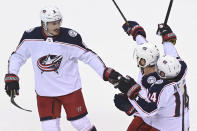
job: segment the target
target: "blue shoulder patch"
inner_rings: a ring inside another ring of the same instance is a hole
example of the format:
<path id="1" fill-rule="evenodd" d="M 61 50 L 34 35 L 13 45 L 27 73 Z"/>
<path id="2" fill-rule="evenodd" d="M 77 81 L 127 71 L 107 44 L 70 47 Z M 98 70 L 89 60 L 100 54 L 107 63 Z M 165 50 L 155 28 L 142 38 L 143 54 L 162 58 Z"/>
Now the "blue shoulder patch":
<path id="1" fill-rule="evenodd" d="M 66 43 L 73 44 L 77 45 L 85 49 L 87 48 L 83 45 L 82 39 L 80 35 L 80 34 L 73 30 L 68 28 L 63 28 L 61 27 L 60 31 L 60 35 L 56 38 L 53 40 L 56 41 Z"/>

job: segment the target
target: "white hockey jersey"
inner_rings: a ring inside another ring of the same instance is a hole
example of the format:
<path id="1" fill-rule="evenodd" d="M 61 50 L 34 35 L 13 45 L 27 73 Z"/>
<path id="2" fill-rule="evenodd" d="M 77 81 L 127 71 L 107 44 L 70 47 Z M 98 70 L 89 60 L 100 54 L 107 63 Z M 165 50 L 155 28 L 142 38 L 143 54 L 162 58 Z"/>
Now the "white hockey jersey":
<path id="1" fill-rule="evenodd" d="M 184 98 L 185 103 L 184 104 L 184 131 L 188 131 L 189 127 L 190 129 L 189 111 L 189 100 L 188 89 L 187 89 L 185 76 L 187 71 L 187 66 L 185 62 L 181 60 L 174 45 L 170 42 L 164 42 L 163 45 L 165 55 L 169 55 L 175 57 L 180 60 L 180 63 L 182 67 L 181 69 L 181 73 L 179 75 L 176 79 L 176 80 L 174 81 L 179 83 L 179 86 L 181 90 L 182 94 L 184 94 L 185 97 Z"/>
<path id="2" fill-rule="evenodd" d="M 149 74 L 148 76 L 142 76 L 141 71 L 138 78 L 138 83 L 141 83 L 142 87 L 146 87 L 146 89 L 142 88 L 144 89 L 139 93 L 139 97 L 135 100 L 130 100 L 133 105 L 138 112 L 138 114 L 135 114 L 141 116 L 146 123 L 162 131 L 178 131 L 182 130 L 182 93 L 180 89 L 184 86 L 186 89 L 185 78 L 187 67 L 185 63 L 186 62 L 181 61 L 182 68 L 180 73 L 176 79 L 172 82 L 164 80 L 165 81 L 161 80 L 160 79 L 156 73 Z M 189 98 L 186 92 L 185 116 L 185 131 L 187 131 L 187 130 L 189 126 L 189 112 L 188 114 L 189 106 Z M 165 54 L 166 54 L 176 57 L 176 50 L 173 48 L 166 47 L 164 42 L 164 50 Z M 144 38 L 142 37 L 137 37 L 136 39 L 138 44 L 142 44 L 146 42 Z M 156 83 L 152 86 L 148 83 Z M 148 95 L 148 99 L 147 101 L 146 95 Z"/>
<path id="3" fill-rule="evenodd" d="M 145 118 L 146 122 L 150 125 L 162 131 L 180 131 L 182 127 L 181 114 L 182 116 L 182 95 L 177 83 L 175 82 L 171 82 L 164 80 L 157 80 L 153 86 L 152 86 L 148 89 L 148 93 L 149 101 L 146 100 L 140 97 L 140 96 L 135 99 L 137 100 L 130 100 L 130 101 L 134 107 L 138 112 L 142 118 Z"/>
<path id="4" fill-rule="evenodd" d="M 84 45 L 81 37 L 78 33 L 71 29 L 65 28 L 60 28 L 60 34 L 55 37 L 46 37 L 43 32 L 42 27 L 37 27 L 29 31 L 24 32 L 23 36 L 15 52 L 11 56 L 9 62 L 9 73 L 18 74 L 20 68 L 30 56 L 31 57 L 34 71 L 35 75 L 35 89 L 39 96 L 60 96 L 64 95 L 69 94 L 81 88 L 81 81 L 78 69 L 78 60 L 80 60 L 92 67 L 102 78 L 105 66 L 101 59 L 93 52 Z"/>

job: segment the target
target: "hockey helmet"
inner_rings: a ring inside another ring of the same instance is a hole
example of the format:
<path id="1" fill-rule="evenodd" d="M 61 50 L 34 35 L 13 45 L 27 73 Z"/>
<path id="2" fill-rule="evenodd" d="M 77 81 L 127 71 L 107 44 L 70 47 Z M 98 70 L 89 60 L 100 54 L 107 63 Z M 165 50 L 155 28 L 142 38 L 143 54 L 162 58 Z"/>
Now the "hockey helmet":
<path id="1" fill-rule="evenodd" d="M 51 22 L 60 20 L 62 23 L 62 16 L 59 10 L 56 6 L 53 6 L 49 5 L 51 6 L 46 6 L 42 8 L 40 14 L 40 18 L 43 24 L 44 29 L 47 30 L 47 22 Z"/>
<path id="2" fill-rule="evenodd" d="M 156 63 L 160 55 L 159 51 L 156 45 L 148 43 L 143 43 L 145 44 L 139 45 L 137 46 L 135 50 L 135 51 L 137 62 L 138 67 L 144 68 L 144 67 L 148 66 L 152 66 L 156 65 Z"/>
<path id="3" fill-rule="evenodd" d="M 156 66 L 157 68 L 157 72 L 160 77 L 164 79 L 169 79 L 174 78 L 180 73 L 181 69 L 181 65 L 179 61 L 180 60 L 178 60 L 174 57 L 167 55 L 165 56 L 163 56 L 158 59 Z"/>

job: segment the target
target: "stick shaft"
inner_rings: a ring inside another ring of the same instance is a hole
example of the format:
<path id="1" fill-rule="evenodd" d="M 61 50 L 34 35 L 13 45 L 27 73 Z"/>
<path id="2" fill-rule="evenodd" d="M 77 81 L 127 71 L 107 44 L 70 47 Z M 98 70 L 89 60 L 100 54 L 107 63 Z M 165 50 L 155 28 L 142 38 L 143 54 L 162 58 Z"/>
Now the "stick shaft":
<path id="1" fill-rule="evenodd" d="M 112 0 L 119 12 L 126 23 L 128 24 L 128 22 L 126 18 L 120 9 L 115 1 L 116 0 Z"/>
<path id="2" fill-rule="evenodd" d="M 173 2 L 173 0 L 171 0 L 169 5 L 165 19 L 164 24 L 166 25 L 168 21 L 169 16 Z"/>
<path id="3" fill-rule="evenodd" d="M 184 87 L 184 92 L 182 98 L 183 96 L 183 101 L 182 114 L 182 131 L 184 131 L 185 127 L 184 124 L 185 126 L 185 121 L 184 123 L 185 117 L 185 107 L 186 101 L 186 97 L 187 91 L 186 93 L 187 89 L 186 91 L 186 84 Z"/>

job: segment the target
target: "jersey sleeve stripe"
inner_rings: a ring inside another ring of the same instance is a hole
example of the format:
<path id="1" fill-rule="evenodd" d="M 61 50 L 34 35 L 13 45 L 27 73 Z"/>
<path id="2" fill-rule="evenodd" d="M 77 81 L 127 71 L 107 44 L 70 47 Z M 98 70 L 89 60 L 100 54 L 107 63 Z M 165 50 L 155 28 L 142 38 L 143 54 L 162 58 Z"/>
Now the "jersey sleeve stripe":
<path id="1" fill-rule="evenodd" d="M 73 44 L 68 43 L 60 42 L 55 41 L 54 43 L 62 44 L 63 45 L 74 46 L 81 49 L 85 51 L 86 51 L 88 50 L 80 46 Z"/>

